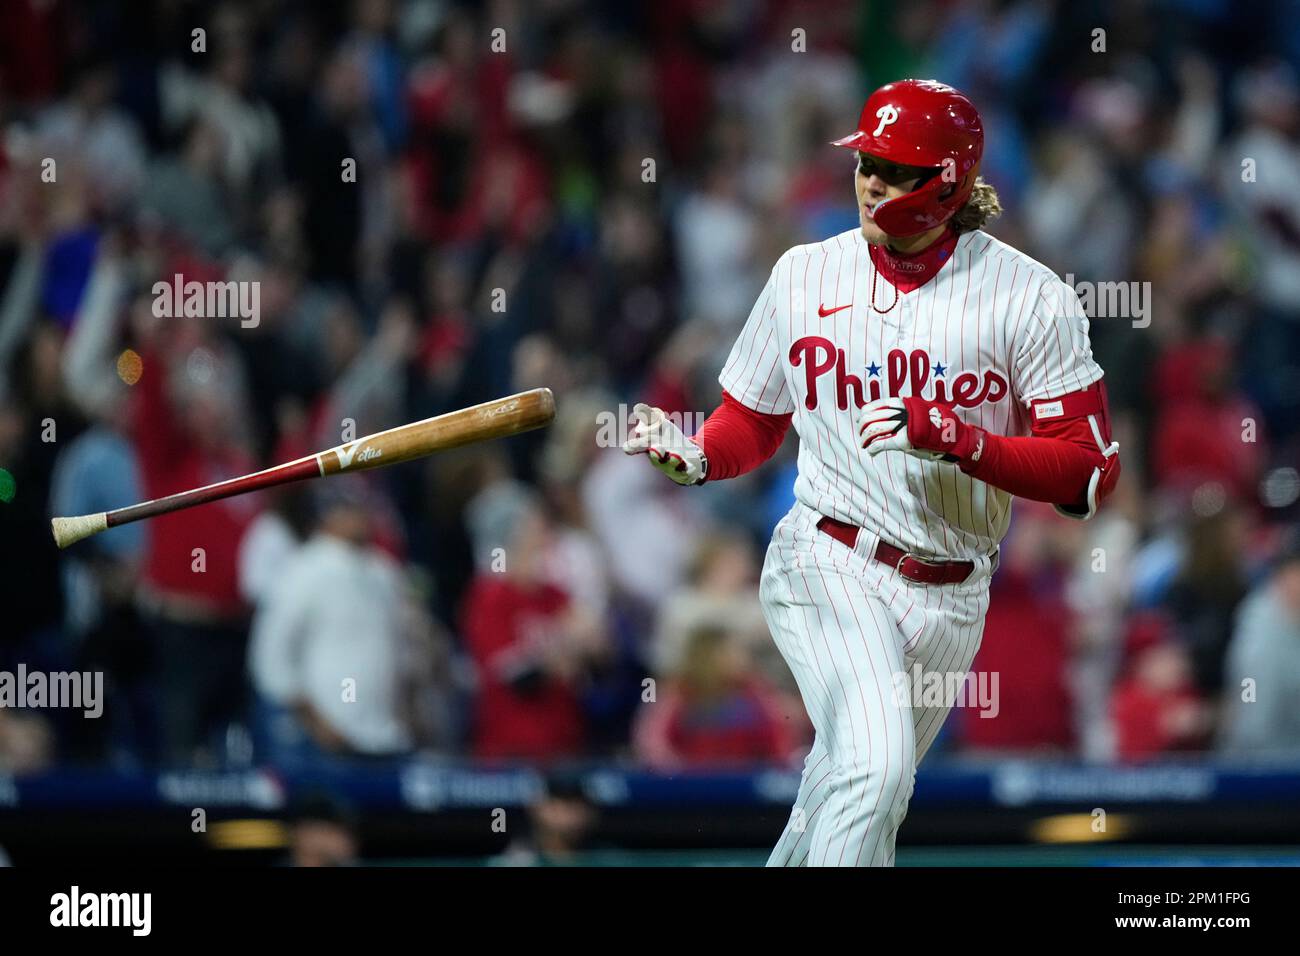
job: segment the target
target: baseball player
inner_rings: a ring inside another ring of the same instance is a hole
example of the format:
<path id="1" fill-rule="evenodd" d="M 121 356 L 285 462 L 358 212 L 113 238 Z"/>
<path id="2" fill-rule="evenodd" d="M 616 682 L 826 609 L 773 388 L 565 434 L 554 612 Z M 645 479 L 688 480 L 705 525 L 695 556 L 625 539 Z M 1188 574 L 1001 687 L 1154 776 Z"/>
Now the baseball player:
<path id="1" fill-rule="evenodd" d="M 761 607 L 776 643 L 791 669 L 816 732 L 789 820 L 768 865 L 891 865 L 917 768 L 954 702 L 916 693 L 918 683 L 967 674 L 981 638 L 993 574 L 1015 496 L 1052 503 L 1063 516 L 1090 519 L 1119 476 L 1118 445 L 1111 441 L 1102 371 L 1092 358 L 1081 305 L 1073 289 L 1041 264 L 981 230 L 1000 210 L 996 192 L 978 176 L 984 137 L 980 116 L 966 95 L 935 81 L 905 80 L 885 85 L 869 96 L 855 132 L 832 144 L 855 151 L 855 188 L 861 228 L 789 250 L 778 260 L 721 373 L 722 403 L 689 440 L 659 409 L 638 405 L 626 453 L 643 454 L 676 483 L 689 485 L 735 477 L 768 460 L 792 423 L 800 439 L 794 506 L 774 530 L 760 580 Z"/>

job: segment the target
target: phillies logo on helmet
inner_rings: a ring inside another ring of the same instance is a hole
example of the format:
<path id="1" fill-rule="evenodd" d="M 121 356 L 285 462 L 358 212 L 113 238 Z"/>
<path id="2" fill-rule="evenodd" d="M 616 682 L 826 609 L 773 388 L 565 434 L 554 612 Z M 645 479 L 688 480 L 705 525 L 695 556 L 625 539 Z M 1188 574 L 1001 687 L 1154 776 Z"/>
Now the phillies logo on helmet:
<path id="1" fill-rule="evenodd" d="M 894 123 L 899 119 L 899 112 L 897 108 L 891 104 L 888 104 L 879 108 L 875 114 L 879 122 L 872 135 L 877 137 L 881 134 L 885 127 Z"/>

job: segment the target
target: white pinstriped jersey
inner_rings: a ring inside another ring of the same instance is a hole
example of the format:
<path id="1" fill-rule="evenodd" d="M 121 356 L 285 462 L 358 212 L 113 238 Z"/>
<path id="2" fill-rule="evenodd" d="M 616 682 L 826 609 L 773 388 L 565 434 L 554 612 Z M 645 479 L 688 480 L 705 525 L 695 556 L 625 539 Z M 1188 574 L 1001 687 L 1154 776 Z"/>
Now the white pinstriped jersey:
<path id="1" fill-rule="evenodd" d="M 960 419 L 999 435 L 1020 436 L 1030 433 L 1029 402 L 1077 392 L 1103 377 L 1092 357 L 1083 310 L 1073 289 L 1044 265 L 980 230 L 960 235 L 950 259 L 923 286 L 902 294 L 875 268 L 859 228 L 820 242 L 793 247 L 778 260 L 719 377 L 722 387 L 748 408 L 768 414 L 791 413 L 800 442 L 795 498 L 822 514 L 869 528 L 894 545 L 921 556 L 961 560 L 992 553 L 1009 526 L 1011 495 L 964 474 L 955 464 L 925 461 L 899 451 L 867 456 L 856 438 L 857 409 L 877 397 L 912 395 L 951 403 Z"/>

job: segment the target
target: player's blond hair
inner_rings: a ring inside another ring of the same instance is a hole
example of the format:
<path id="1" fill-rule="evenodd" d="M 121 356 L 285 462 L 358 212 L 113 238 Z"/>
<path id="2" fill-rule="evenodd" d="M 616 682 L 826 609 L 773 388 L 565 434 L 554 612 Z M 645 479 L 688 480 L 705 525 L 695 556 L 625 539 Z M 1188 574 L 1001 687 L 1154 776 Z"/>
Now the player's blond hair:
<path id="1" fill-rule="evenodd" d="M 984 228 L 987 222 L 1001 214 L 1002 207 L 995 188 L 978 176 L 969 198 L 953 217 L 951 221 L 955 232 L 959 234 Z"/>

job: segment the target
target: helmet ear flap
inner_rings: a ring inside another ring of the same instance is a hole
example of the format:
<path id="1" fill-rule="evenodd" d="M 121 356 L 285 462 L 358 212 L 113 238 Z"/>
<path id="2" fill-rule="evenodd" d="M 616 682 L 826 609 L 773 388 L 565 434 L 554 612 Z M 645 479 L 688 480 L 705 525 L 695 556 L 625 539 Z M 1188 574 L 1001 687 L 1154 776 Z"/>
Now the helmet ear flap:
<path id="1" fill-rule="evenodd" d="M 888 235 L 903 237 L 915 235 L 939 224 L 934 218 L 935 196 L 943 185 L 930 175 L 927 180 L 905 195 L 883 201 L 875 207 L 873 218 L 878 227 Z"/>
<path id="2" fill-rule="evenodd" d="M 934 167 L 919 178 L 911 191 L 914 192 L 919 191 L 936 177 L 940 175 L 942 171 L 942 167 Z"/>

